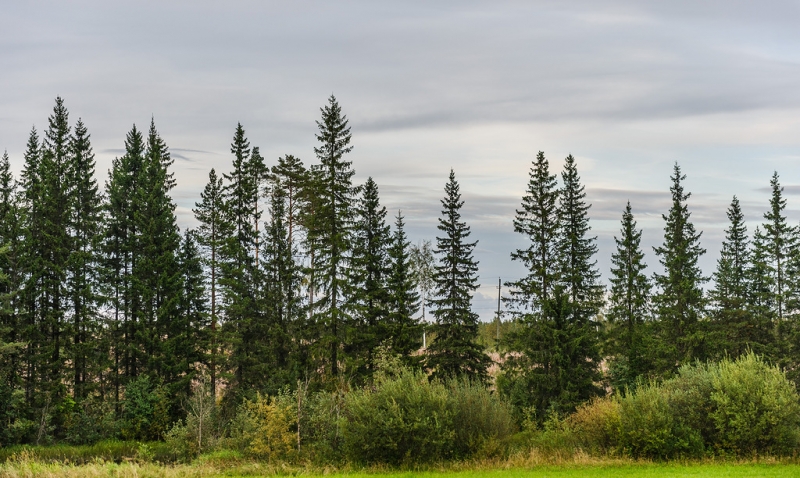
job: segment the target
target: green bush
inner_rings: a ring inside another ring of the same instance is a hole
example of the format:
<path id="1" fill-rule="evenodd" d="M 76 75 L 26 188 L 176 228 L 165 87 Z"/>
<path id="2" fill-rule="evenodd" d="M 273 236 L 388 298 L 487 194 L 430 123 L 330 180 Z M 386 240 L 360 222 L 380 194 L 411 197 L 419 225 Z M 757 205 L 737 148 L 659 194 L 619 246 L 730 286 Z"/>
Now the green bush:
<path id="1" fill-rule="evenodd" d="M 748 454 L 761 453 L 781 455 L 792 453 L 798 445 L 798 433 L 800 425 L 800 405 L 798 405 L 798 395 L 793 383 L 789 382 L 782 371 L 765 363 L 751 352 L 735 362 L 725 361 L 715 366 L 715 373 L 713 379 L 713 391 L 710 395 L 711 406 L 710 417 L 716 427 L 719 439 L 716 444 L 720 449 L 737 454 Z"/>
<path id="2" fill-rule="evenodd" d="M 167 430 L 170 423 L 168 409 L 169 404 L 163 387 L 154 385 L 148 376 L 142 375 L 128 383 L 125 390 L 120 427 L 121 436 L 125 439 L 132 440 L 157 440 L 162 438 Z"/>
<path id="3" fill-rule="evenodd" d="M 516 427 L 511 406 L 489 391 L 483 384 L 464 379 L 451 381 L 448 385 L 454 414 L 453 424 L 454 428 L 454 454 L 458 459 L 477 455 L 488 456 L 497 454 L 503 451 L 502 443 L 509 437 L 516 432 Z"/>
<path id="4" fill-rule="evenodd" d="M 345 389 L 341 388 L 333 392 L 323 391 L 311 394 L 301 393 L 301 412 L 298 418 L 298 425 L 301 437 L 301 455 L 316 463 L 323 464 L 338 464 L 342 462 L 342 430 L 344 403 L 346 394 Z"/>
<path id="5" fill-rule="evenodd" d="M 635 457 L 643 457 L 661 459 L 683 456 L 697 456 L 703 452 L 703 442 L 700 433 L 689 424 L 684 422 L 671 405 L 674 395 L 664 388 L 652 384 L 638 388 L 636 392 L 620 398 L 620 448 Z"/>
<path id="6" fill-rule="evenodd" d="M 383 463 L 395 465 L 414 462 L 428 462 L 452 456 L 455 433 L 453 423 L 455 413 L 451 405 L 450 390 L 439 382 L 430 382 L 425 374 L 405 370 L 396 377 L 377 382 L 374 389 L 367 388 L 350 392 L 345 399 L 346 418 L 343 422 L 343 444 L 346 457 L 353 462 L 362 464 Z"/>
<path id="7" fill-rule="evenodd" d="M 445 459 L 496 455 L 505 451 L 509 439 L 516 430 L 510 406 L 486 389 L 484 385 L 466 380 L 454 380 L 444 384 L 438 381 L 430 381 L 425 373 L 400 368 L 389 374 L 377 374 L 374 387 L 353 391 L 345 395 L 344 418 L 341 422 L 344 454 L 351 462 L 363 464 L 383 463 L 393 465 L 422 463 Z"/>
<path id="8" fill-rule="evenodd" d="M 618 395 L 597 400 L 581 407 L 567 419 L 561 429 L 541 431 L 535 442 L 549 446 L 560 441 L 567 447 L 570 435 L 586 450 L 608 453 L 622 452 L 635 457 L 666 459 L 680 457 L 695 457 L 710 453 L 732 454 L 737 456 L 759 454 L 782 455 L 794 453 L 800 441 L 800 403 L 794 386 L 780 369 L 769 365 L 752 353 L 735 360 L 682 367 L 675 377 L 660 384 L 645 384 L 624 396 Z"/>
<path id="9" fill-rule="evenodd" d="M 614 453 L 620 445 L 619 438 L 622 428 L 621 405 L 617 396 L 596 398 L 580 407 L 567 419 L 567 427 L 574 433 L 582 448 L 593 452 Z"/>

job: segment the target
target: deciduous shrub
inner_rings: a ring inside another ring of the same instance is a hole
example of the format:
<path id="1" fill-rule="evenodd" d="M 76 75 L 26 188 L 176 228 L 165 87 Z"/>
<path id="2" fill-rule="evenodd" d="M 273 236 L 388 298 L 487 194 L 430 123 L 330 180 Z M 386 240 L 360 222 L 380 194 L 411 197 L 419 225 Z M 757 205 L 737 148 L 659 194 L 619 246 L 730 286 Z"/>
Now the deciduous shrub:
<path id="1" fill-rule="evenodd" d="M 539 441 L 554 442 L 554 438 L 572 437 L 586 450 L 615 453 L 620 452 L 636 457 L 663 459 L 679 457 L 694 457 L 710 453 L 731 454 L 741 456 L 756 454 L 782 455 L 795 452 L 800 441 L 800 406 L 796 389 L 781 370 L 764 362 L 751 352 L 735 361 L 727 360 L 717 363 L 683 366 L 675 377 L 660 384 L 652 383 L 640 385 L 635 391 L 596 400 L 581 407 L 564 422 L 557 432 L 546 430 L 541 432 Z"/>
<path id="2" fill-rule="evenodd" d="M 512 435 L 516 430 L 511 406 L 492 393 L 481 383 L 463 379 L 451 381 L 448 385 L 454 416 L 454 457 L 463 458 L 478 455 L 487 456 L 502 453 L 502 441 Z"/>
<path id="3" fill-rule="evenodd" d="M 453 422 L 455 411 L 451 404 L 450 390 L 438 381 L 430 382 L 424 373 L 404 370 L 396 377 L 377 382 L 374 389 L 366 388 L 350 392 L 345 399 L 346 419 L 343 423 L 343 444 L 346 457 L 355 463 L 385 463 L 394 465 L 413 462 L 428 462 L 452 456 L 455 433 Z"/>
<path id="4" fill-rule="evenodd" d="M 242 404 L 232 427 L 232 438 L 246 454 L 261 459 L 269 461 L 291 459 L 296 449 L 296 432 L 297 416 L 296 409 L 283 401 L 258 394 L 254 400 L 247 400 Z"/>
<path id="5" fill-rule="evenodd" d="M 566 421 L 569 428 L 580 441 L 581 446 L 589 451 L 607 453 L 614 453 L 619 446 L 619 438 L 621 431 L 621 406 L 618 397 L 600 397 L 580 406 Z"/>
<path id="6" fill-rule="evenodd" d="M 712 379 L 713 389 L 710 395 L 710 417 L 716 427 L 718 434 L 717 448 L 737 454 L 765 453 L 782 455 L 793 452 L 799 444 L 800 410 L 797 392 L 793 384 L 787 380 L 782 371 L 765 363 L 751 352 L 735 362 L 724 361 L 715 366 L 715 372 Z"/>

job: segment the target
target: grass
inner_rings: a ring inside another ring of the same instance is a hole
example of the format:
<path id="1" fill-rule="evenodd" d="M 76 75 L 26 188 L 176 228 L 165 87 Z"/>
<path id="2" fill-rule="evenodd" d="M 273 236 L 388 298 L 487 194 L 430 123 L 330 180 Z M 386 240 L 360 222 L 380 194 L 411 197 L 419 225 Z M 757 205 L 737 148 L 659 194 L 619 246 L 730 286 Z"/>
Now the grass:
<path id="1" fill-rule="evenodd" d="M 738 478 L 753 477 L 776 478 L 800 476 L 800 465 L 764 464 L 629 464 L 620 465 L 545 466 L 528 469 L 482 470 L 449 472 L 445 471 L 363 472 L 338 473 L 329 475 L 311 474 L 300 476 L 340 476 L 348 478 L 374 477 L 387 478 L 439 478 L 596 478 L 627 477 L 631 478 L 684 477 L 700 478 L 711 477 L 729 477 Z M 162 466 L 144 463 L 71 465 L 34 463 L 11 463 L 0 465 L 0 478 L 42 477 L 46 478 L 111 477 L 127 478 L 230 477 L 245 477 L 283 475 L 292 475 L 293 471 L 256 464 L 228 469 L 222 469 L 206 465 L 192 465 Z"/>
<path id="2" fill-rule="evenodd" d="M 703 478 L 724 476 L 737 478 L 754 477 L 776 478 L 800 476 L 800 464 L 795 460 L 762 459 L 746 461 L 699 461 L 683 463 L 657 463 L 624 459 L 598 458 L 579 453 L 567 456 L 533 453 L 515 456 L 511 458 L 444 464 L 406 470 L 391 470 L 384 468 L 356 469 L 348 467 L 340 469 L 251 462 L 232 452 L 219 452 L 202 456 L 191 464 L 165 465 L 127 458 L 122 463 L 104 462 L 101 458 L 86 464 L 74 464 L 38 460 L 29 451 L 16 454 L 4 463 L 0 463 L 0 478 L 43 477 L 47 478 L 110 477 L 126 478 L 243 477 L 286 475 L 313 476 L 341 476 L 347 478 L 414 478 L 583 478 L 628 477 L 632 478 L 683 477 Z"/>

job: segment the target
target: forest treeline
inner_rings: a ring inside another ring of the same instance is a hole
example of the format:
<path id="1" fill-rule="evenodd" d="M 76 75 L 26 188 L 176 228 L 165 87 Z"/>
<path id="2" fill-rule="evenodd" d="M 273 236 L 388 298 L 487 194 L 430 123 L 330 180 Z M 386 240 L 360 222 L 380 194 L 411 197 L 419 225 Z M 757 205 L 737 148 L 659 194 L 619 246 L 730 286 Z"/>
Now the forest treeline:
<path id="1" fill-rule="evenodd" d="M 350 126 L 336 99 L 331 95 L 317 122 L 315 162 L 308 165 L 289 153 L 271 164 L 249 140 L 241 123 L 233 133 L 230 173 L 211 172 L 194 210 L 198 228 L 180 231 L 176 220 L 170 152 L 152 120 L 147 131 L 132 126 L 102 188 L 97 182 L 90 134 L 81 119 L 72 124 L 62 98 L 58 98 L 44 132 L 30 131 L 20 178 L 13 178 L 7 153 L 0 164 L 0 445 L 62 441 L 85 443 L 105 437 L 159 439 L 184 417 L 195 384 L 207 382 L 223 413 L 232 418 L 240 404 L 268 395 L 372 384 L 379 362 L 389 356 L 435 381 L 463 380 L 490 385 L 513 407 L 516 419 L 541 423 L 554 414 L 566 414 L 609 389 L 632 390 L 651 379 L 673 378 L 682 365 L 755 352 L 800 380 L 800 228 L 787 223 L 784 193 L 775 172 L 763 222 L 749 234 L 736 196 L 728 209 L 729 224 L 713 278 L 705 277 L 698 266 L 701 233 L 692 225 L 681 169 L 676 163 L 671 179 L 672 205 L 664 216 L 664 242 L 653 251 L 662 272 L 647 276 L 644 253 L 630 202 L 624 208 L 607 289 L 596 265 L 597 245 L 589 224 L 590 210 L 575 158 L 568 156 L 558 177 L 541 151 L 533 160 L 524 196 L 510 226 L 525 237 L 527 246 L 510 254 L 527 269 L 527 276 L 507 283 L 506 307 L 512 324 L 499 342 L 499 372 L 488 375 L 492 361 L 479 339 L 479 318 L 470 305 L 479 275 L 469 226 L 461 215 L 463 199 L 453 170 L 446 181 L 435 243 L 410 244 L 401 211 L 391 218 L 380 202 L 378 185 L 370 178 L 363 184 L 354 184 Z"/>

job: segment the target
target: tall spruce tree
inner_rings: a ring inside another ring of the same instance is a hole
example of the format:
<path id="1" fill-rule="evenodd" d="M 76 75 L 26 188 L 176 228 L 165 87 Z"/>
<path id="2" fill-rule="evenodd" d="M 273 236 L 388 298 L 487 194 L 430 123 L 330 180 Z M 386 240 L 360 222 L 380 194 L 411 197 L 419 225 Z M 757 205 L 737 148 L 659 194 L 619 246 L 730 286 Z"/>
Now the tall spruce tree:
<path id="1" fill-rule="evenodd" d="M 100 240 L 102 221 L 101 198 L 95 178 L 95 162 L 88 130 L 79 118 L 74 130 L 67 175 L 70 186 L 68 208 L 69 229 L 71 240 L 67 271 L 67 291 L 71 308 L 72 336 L 72 352 L 70 357 L 73 373 L 73 396 L 75 400 L 85 398 L 90 388 L 94 387 L 106 361 L 101 348 L 96 347 L 95 341 L 103 332 L 99 322 Z"/>
<path id="2" fill-rule="evenodd" d="M 320 145 L 313 150 L 321 164 L 313 166 L 313 177 L 309 184 L 309 191 L 313 197 L 309 202 L 313 212 L 308 223 L 308 241 L 313 249 L 311 288 L 317 287 L 317 297 L 311 305 L 314 319 L 320 326 L 320 336 L 317 344 L 327 353 L 326 368 L 333 378 L 339 374 L 340 350 L 350 317 L 347 308 L 350 264 L 354 216 L 353 204 L 358 189 L 351 183 L 354 172 L 351 161 L 344 161 L 344 155 L 352 151 L 350 127 L 335 97 L 331 95 L 326 106 L 321 108 L 321 120 L 317 122 L 318 131 L 316 138 Z"/>
<path id="3" fill-rule="evenodd" d="M 436 333 L 436 339 L 427 349 L 426 364 L 435 378 L 452 378 L 461 376 L 477 380 L 485 380 L 490 360 L 476 340 L 478 333 L 478 315 L 471 308 L 472 294 L 478 287 L 478 263 L 472 255 L 477 242 L 467 242 L 471 233 L 469 226 L 462 220 L 460 210 L 464 203 L 452 168 L 445 188 L 445 197 L 441 200 L 442 214 L 437 227 L 444 234 L 438 238 L 435 253 L 440 257 L 433 278 L 435 285 L 435 296 L 431 300 L 431 312 L 435 320 L 431 330 Z"/>
<path id="4" fill-rule="evenodd" d="M 378 186 L 370 176 L 363 187 L 362 192 L 355 209 L 355 221 L 353 231 L 353 247 L 350 265 L 349 302 L 352 318 L 348 328 L 348 340 L 345 348 L 351 361 L 351 374 L 366 378 L 371 377 L 374 368 L 375 350 L 388 339 L 388 306 L 389 296 L 386 284 L 390 271 L 388 252 L 390 241 L 390 228 L 386 223 L 386 208 L 380 205 Z"/>
<path id="5" fill-rule="evenodd" d="M 288 217 L 286 191 L 279 187 L 273 185 L 270 200 L 270 219 L 265 226 L 264 252 L 262 262 L 265 284 L 265 315 L 269 317 L 270 331 L 270 341 L 272 348 L 270 359 L 274 365 L 274 372 L 270 386 L 273 391 L 292 384 L 308 372 L 308 339 L 304 306 L 301 293 L 302 269 L 296 258 L 297 252 L 290 240 L 287 222 Z"/>
<path id="6" fill-rule="evenodd" d="M 225 213 L 224 204 L 223 178 L 217 176 L 213 167 L 209 174 L 209 179 L 201 195 L 201 202 L 195 204 L 194 214 L 199 224 L 197 231 L 197 242 L 204 251 L 203 263 L 207 271 L 207 285 L 206 290 L 209 295 L 209 309 L 210 321 L 208 337 L 209 345 L 208 366 L 210 374 L 211 395 L 216 397 L 217 385 L 217 368 L 219 361 L 218 328 L 220 320 L 221 301 L 217 302 L 222 262 L 222 249 L 230 232 Z"/>
<path id="7" fill-rule="evenodd" d="M 37 443 L 52 433 L 56 436 L 63 434 L 66 417 L 57 409 L 66 397 L 67 391 L 62 381 L 70 353 L 69 334 L 66 311 L 67 297 L 66 283 L 67 267 L 70 250 L 68 209 L 70 189 L 67 173 L 69 165 L 71 134 L 67 110 L 61 98 L 57 98 L 39 151 L 37 167 L 38 188 L 32 191 L 31 206 L 37 212 L 28 223 L 29 235 L 37 237 L 28 250 L 29 277 L 34 279 L 28 286 L 28 294 L 36 304 L 36 313 L 34 326 L 37 330 L 33 344 L 36 349 L 34 358 L 39 373 L 35 375 L 41 394 L 42 419 L 36 439 Z"/>
<path id="8" fill-rule="evenodd" d="M 598 313 L 603 301 L 603 288 L 599 283 L 600 274 L 596 266 L 595 256 L 597 252 L 596 237 L 586 237 L 591 230 L 588 213 L 591 205 L 586 203 L 585 187 L 581 184 L 575 160 L 572 155 L 568 155 L 561 175 L 563 184 L 559 196 L 559 206 L 557 211 L 559 220 L 558 245 L 559 278 L 575 307 L 589 318 L 593 318 Z"/>
<path id="9" fill-rule="evenodd" d="M 615 236 L 616 250 L 612 255 L 611 282 L 607 316 L 612 325 L 610 352 L 617 356 L 615 362 L 616 367 L 615 386 L 622 387 L 633 385 L 638 377 L 645 375 L 651 370 L 647 352 L 645 323 L 649 317 L 650 284 L 645 272 L 646 266 L 641 248 L 642 231 L 637 229 L 630 203 L 628 202 L 622 216 L 619 238 Z"/>
<path id="10" fill-rule="evenodd" d="M 407 238 L 402 214 L 399 210 L 395 220 L 395 226 L 388 251 L 390 266 L 386 285 L 388 294 L 387 303 L 388 307 L 387 328 L 387 335 L 390 341 L 392 352 L 401 356 L 407 365 L 418 366 L 420 361 L 414 354 L 422 345 L 423 325 L 420 320 L 414 317 L 419 309 L 420 299 L 411 265 L 410 249 L 411 245 Z"/>
<path id="11" fill-rule="evenodd" d="M 177 372 L 172 368 L 186 359 L 186 355 L 193 355 L 191 350 L 173 348 L 174 356 L 167 355 L 171 339 L 180 334 L 178 320 L 178 301 L 181 291 L 181 274 L 178 257 L 181 241 L 174 210 L 176 206 L 169 194 L 175 183 L 169 168 L 173 163 L 166 145 L 151 121 L 147 139 L 144 161 L 138 186 L 134 193 L 138 206 L 134 216 L 134 223 L 137 233 L 135 254 L 139 256 L 132 270 L 133 292 L 141 303 L 136 321 L 138 325 L 137 347 L 142 355 L 142 371 L 154 378 L 159 378 L 166 387 L 171 388 L 179 381 L 181 372 Z"/>
<path id="12" fill-rule="evenodd" d="M 748 271 L 751 267 L 751 253 L 744 218 L 738 198 L 734 196 L 726 214 L 731 224 L 727 229 L 713 278 L 715 283 L 714 289 L 709 292 L 709 298 L 713 307 L 712 314 L 712 356 L 716 358 L 727 356 L 736 357 L 750 349 L 763 354 L 771 333 L 769 320 L 765 324 L 754 314 L 749 306 L 750 292 L 750 283 L 748 279 Z"/>
<path id="13" fill-rule="evenodd" d="M 700 245 L 699 240 L 702 233 L 696 231 L 690 220 L 690 213 L 686 202 L 691 193 L 685 193 L 682 182 L 686 177 L 676 162 L 673 169 L 671 192 L 672 198 L 672 205 L 668 214 L 662 216 L 665 222 L 663 246 L 653 247 L 665 272 L 655 275 L 655 282 L 659 289 L 654 297 L 654 301 L 660 326 L 664 361 L 660 366 L 663 372 L 672 372 L 681 364 L 704 358 L 704 338 L 699 323 L 704 311 L 705 301 L 702 286 L 706 281 L 698 265 L 699 257 L 706 252 Z"/>
<path id="14" fill-rule="evenodd" d="M 22 319 L 21 287 L 24 281 L 22 255 L 23 251 L 22 230 L 23 219 L 19 193 L 17 184 L 10 170 L 9 155 L 5 151 L 0 160 L 0 248 L 4 248 L 4 253 L 0 255 L 0 274 L 6 278 L 0 282 L 0 295 L 5 300 L 0 317 L 0 326 L 3 330 L 0 334 L 0 341 L 7 343 L 19 343 L 23 336 Z M 9 392 L 19 386 L 22 375 L 19 346 L 12 354 L 6 354 L 4 374 L 0 380 L 6 380 Z"/>
<path id="15" fill-rule="evenodd" d="M 528 271 L 528 275 L 520 280 L 506 283 L 510 289 L 507 303 L 513 308 L 512 312 L 516 314 L 541 311 L 547 298 L 551 296 L 554 285 L 558 279 L 558 249 L 559 221 L 557 203 L 559 193 L 555 174 L 551 175 L 549 171 L 549 164 L 543 152 L 539 151 L 529 173 L 529 179 L 525 194 L 522 199 L 522 208 L 517 210 L 514 222 L 514 230 L 527 237 L 529 244 L 525 249 L 519 249 L 511 253 L 512 260 L 521 261 Z"/>
<path id="16" fill-rule="evenodd" d="M 105 295 L 110 305 L 109 331 L 113 361 L 112 380 L 117 411 L 121 400 L 121 391 L 128 381 L 138 376 L 143 359 L 137 345 L 137 336 L 141 336 L 140 325 L 137 320 L 140 315 L 141 302 L 133 287 L 133 274 L 140 256 L 138 249 L 139 231 L 137 218 L 141 206 L 139 190 L 145 165 L 145 142 L 141 133 L 134 124 L 126 136 L 124 155 L 113 160 L 106 187 L 105 215 L 106 221 L 103 237 Z"/>
<path id="17" fill-rule="evenodd" d="M 560 192 L 543 153 L 539 152 L 530 172 L 528 186 L 514 221 L 515 231 L 527 236 L 529 247 L 512 252 L 512 259 L 522 261 L 528 270 L 528 275 L 520 280 L 506 283 L 512 289 L 508 301 L 519 325 L 504 339 L 511 353 L 505 359 L 502 376 L 498 379 L 498 389 L 520 408 L 533 407 L 537 420 L 542 421 L 550 410 L 564 414 L 573 410 L 578 404 L 599 393 L 596 383 L 598 379 L 599 347 L 593 315 L 598 303 L 594 265 L 590 261 L 594 251 L 593 239 L 585 238 L 588 227 L 587 207 L 583 201 L 584 196 L 573 160 L 568 158 L 564 175 L 565 189 Z M 580 268 L 586 270 L 587 279 L 578 277 Z M 558 206 L 558 198 L 562 193 L 566 196 Z"/>
<path id="18" fill-rule="evenodd" d="M 229 359 L 234 372 L 232 383 L 235 398 L 250 389 L 257 389 L 265 377 L 260 370 L 265 346 L 262 341 L 265 336 L 263 320 L 259 310 L 255 279 L 257 275 L 255 259 L 256 237 L 254 216 L 258 193 L 258 187 L 251 169 L 251 148 L 241 124 L 237 124 L 231 147 L 233 158 L 232 171 L 224 176 L 227 182 L 224 188 L 224 198 L 226 221 L 230 226 L 231 232 L 223 247 L 222 275 L 220 282 L 225 298 L 225 322 L 223 328 L 231 347 Z"/>
<path id="19" fill-rule="evenodd" d="M 794 292 L 792 286 L 792 279 L 788 271 L 791 259 L 797 247 L 797 228 L 790 226 L 785 215 L 785 210 L 787 202 L 783 195 L 783 188 L 780 184 L 778 173 L 775 171 L 770 181 L 771 194 L 769 211 L 764 214 L 765 221 L 763 226 L 767 244 L 766 252 L 768 264 L 773 280 L 773 290 L 776 324 L 778 333 L 782 333 L 782 324 L 793 312 L 789 307 L 793 301 Z"/>

